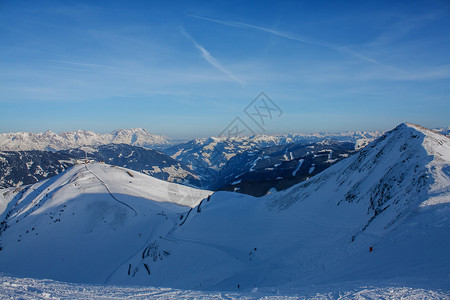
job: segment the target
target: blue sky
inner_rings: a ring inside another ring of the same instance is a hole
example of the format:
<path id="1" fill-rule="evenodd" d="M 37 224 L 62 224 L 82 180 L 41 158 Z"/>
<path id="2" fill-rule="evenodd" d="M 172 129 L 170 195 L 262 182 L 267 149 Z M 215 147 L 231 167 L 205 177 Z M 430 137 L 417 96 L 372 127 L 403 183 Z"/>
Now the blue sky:
<path id="1" fill-rule="evenodd" d="M 269 133 L 389 129 L 405 121 L 432 127 L 449 126 L 450 100 L 450 3 L 445 1 L 253 1 L 11 1 L 0 0 L 0 131 L 63 131 L 81 129 L 109 132 L 117 128 L 143 127 L 154 133 L 178 138 L 217 135 L 237 116 L 258 131 L 242 111 L 262 90 L 283 110 L 283 115 L 270 121 L 265 130 Z"/>

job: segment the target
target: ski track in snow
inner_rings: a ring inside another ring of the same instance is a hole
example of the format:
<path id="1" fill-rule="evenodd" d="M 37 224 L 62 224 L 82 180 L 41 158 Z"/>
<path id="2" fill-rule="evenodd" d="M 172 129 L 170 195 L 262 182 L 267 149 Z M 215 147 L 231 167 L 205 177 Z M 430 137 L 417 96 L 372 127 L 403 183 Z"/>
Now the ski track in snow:
<path id="1" fill-rule="evenodd" d="M 133 258 L 137 256 L 137 254 L 142 253 L 143 249 L 145 249 L 151 241 L 154 236 L 155 228 L 152 228 L 147 236 L 146 240 L 145 241 L 142 245 L 142 246 L 137 249 L 133 254 L 128 257 L 117 266 L 108 276 L 105 281 L 105 284 L 107 284 L 110 280 L 120 269 L 122 267 L 126 264 L 130 262 Z"/>
<path id="2" fill-rule="evenodd" d="M 85 167 L 87 171 L 88 171 L 96 177 L 99 181 L 106 189 L 111 197 L 116 201 L 121 204 L 127 207 L 132 210 L 135 214 L 136 217 L 138 214 L 136 210 L 134 208 L 127 204 L 121 201 L 115 197 L 109 188 L 104 181 L 99 178 L 94 172 L 87 167 L 87 164 L 85 164 Z"/>

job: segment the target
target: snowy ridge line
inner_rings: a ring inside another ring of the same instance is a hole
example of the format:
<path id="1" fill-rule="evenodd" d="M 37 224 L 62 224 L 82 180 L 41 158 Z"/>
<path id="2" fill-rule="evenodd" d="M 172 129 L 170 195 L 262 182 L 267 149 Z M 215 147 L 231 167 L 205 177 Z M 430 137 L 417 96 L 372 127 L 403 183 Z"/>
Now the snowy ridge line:
<path id="1" fill-rule="evenodd" d="M 87 167 L 87 162 L 85 165 L 86 170 L 88 171 L 95 176 L 106 189 L 111 197 L 116 201 L 134 211 L 136 217 L 138 215 L 137 211 L 134 208 L 127 204 L 123 202 L 116 198 L 110 190 L 109 188 L 104 181 L 99 178 L 94 172 Z"/>

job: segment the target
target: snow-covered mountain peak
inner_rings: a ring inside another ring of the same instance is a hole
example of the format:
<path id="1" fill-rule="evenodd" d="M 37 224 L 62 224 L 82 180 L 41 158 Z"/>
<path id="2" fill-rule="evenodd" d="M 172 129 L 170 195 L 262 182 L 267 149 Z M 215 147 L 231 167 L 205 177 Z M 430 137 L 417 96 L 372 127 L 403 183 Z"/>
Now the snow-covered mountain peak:
<path id="1" fill-rule="evenodd" d="M 308 181 L 271 196 L 269 202 L 271 206 L 281 209 L 286 209 L 294 205 L 298 208 L 313 202 L 313 206 L 335 204 L 334 208 L 328 211 L 336 219 L 347 219 L 348 225 L 360 223 L 362 227 L 361 232 L 379 233 L 389 229 L 394 228 L 420 207 L 435 204 L 450 203 L 450 180 L 449 176 L 450 162 L 450 139 L 443 135 L 414 124 L 403 123 L 370 144 L 357 154 L 336 164 Z M 354 238 L 361 233 L 355 231 Z"/>
<path id="2" fill-rule="evenodd" d="M 135 132 L 144 133 L 149 133 L 146 129 L 142 128 L 131 128 L 129 129 L 117 129 L 112 131 L 111 133 L 114 135 L 124 132 L 130 132 L 137 133 Z"/>
<path id="3" fill-rule="evenodd" d="M 50 130 L 46 130 L 43 135 L 46 136 L 52 136 L 57 135 L 55 133 Z"/>
<path id="4" fill-rule="evenodd" d="M 129 129 L 117 129 L 111 132 L 112 136 L 115 138 L 123 136 L 134 135 L 147 136 L 151 136 L 151 133 L 145 129 L 141 128 L 133 128 Z"/>
<path id="5" fill-rule="evenodd" d="M 169 143 L 163 136 L 158 135 L 154 135 L 144 129 L 140 128 L 134 128 L 132 129 L 121 129 L 115 130 L 111 133 L 112 137 L 111 143 L 119 144 L 120 143 L 127 144 L 135 146 L 139 146 L 148 147 L 154 145 L 164 145 Z"/>
<path id="6" fill-rule="evenodd" d="M 430 129 L 424 127 L 416 124 L 408 123 L 402 123 L 392 131 L 398 131 L 400 136 L 404 138 L 408 136 L 405 132 L 409 132 L 409 137 L 414 138 L 418 133 L 423 139 L 421 145 L 426 151 L 428 155 L 433 157 L 432 163 L 436 164 L 444 163 L 450 161 L 450 139 L 448 136 L 444 135 L 437 131 Z M 404 141 L 405 145 L 412 146 L 419 146 L 415 143 L 412 143 L 406 139 Z"/>

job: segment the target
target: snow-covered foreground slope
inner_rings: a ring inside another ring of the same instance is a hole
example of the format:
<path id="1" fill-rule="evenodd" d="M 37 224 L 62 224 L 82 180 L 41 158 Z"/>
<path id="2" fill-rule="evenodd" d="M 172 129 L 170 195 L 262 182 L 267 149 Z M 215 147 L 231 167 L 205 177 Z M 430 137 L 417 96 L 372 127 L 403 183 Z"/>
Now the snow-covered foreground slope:
<path id="1" fill-rule="evenodd" d="M 425 289 L 420 287 L 420 283 L 412 286 L 410 282 L 405 283 L 400 279 L 388 282 L 375 282 L 371 283 L 354 282 L 342 284 L 305 286 L 288 290 L 280 290 L 276 288 L 255 288 L 251 291 L 231 292 L 200 291 L 153 287 L 143 287 L 100 285 L 74 284 L 58 282 L 50 280 L 42 280 L 27 278 L 17 278 L 0 275 L 0 299 L 123 299 L 248 299 L 322 299 L 326 300 L 331 299 L 446 299 L 450 298 L 450 293 L 438 288 L 429 287 Z"/>
<path id="2" fill-rule="evenodd" d="M 255 288 L 290 290 L 303 286 L 338 284 L 345 287 L 345 282 L 392 282 L 401 277 L 403 283 L 420 282 L 418 286 L 448 289 L 450 269 L 450 147 L 449 138 L 415 125 L 401 124 L 356 154 L 336 164 L 309 180 L 284 191 L 259 198 L 228 192 L 217 192 L 209 197 L 207 192 L 195 197 L 180 196 L 182 187 L 189 195 L 203 192 L 158 181 L 130 171 L 99 164 L 80 166 L 45 182 L 36 184 L 21 192 L 9 190 L 3 196 L 6 202 L 15 195 L 2 217 L 6 219 L 7 228 L 1 233 L 0 271 L 17 276 L 45 278 L 77 282 L 156 286 L 193 290 L 250 291 Z"/>

